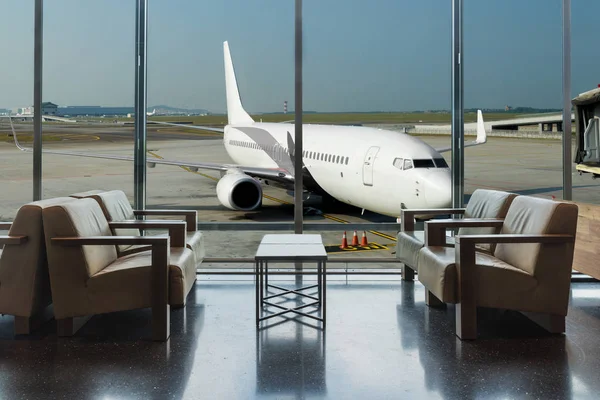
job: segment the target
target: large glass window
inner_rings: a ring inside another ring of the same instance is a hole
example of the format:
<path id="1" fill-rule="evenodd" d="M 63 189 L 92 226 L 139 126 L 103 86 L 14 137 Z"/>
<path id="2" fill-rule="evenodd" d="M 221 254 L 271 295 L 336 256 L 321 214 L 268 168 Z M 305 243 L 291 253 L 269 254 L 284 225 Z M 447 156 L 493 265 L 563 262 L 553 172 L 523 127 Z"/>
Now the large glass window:
<path id="1" fill-rule="evenodd" d="M 32 119 L 33 107 L 33 76 L 34 66 L 33 61 L 34 31 L 34 2 L 9 1 L 2 3 L 2 13 L 5 17 L 0 26 L 0 37 L 4 38 L 0 43 L 0 52 L 2 60 L 0 64 L 0 222 L 8 222 L 13 220 L 19 207 L 24 204 L 33 200 L 32 191 L 33 186 L 32 171 L 32 155 L 18 151 L 15 146 L 9 121 L 5 116 L 19 114 L 23 116 L 13 119 L 14 128 L 23 146 L 31 147 L 33 142 L 33 124 Z M 0 235 L 7 234 L 0 231 Z"/>
<path id="2" fill-rule="evenodd" d="M 556 121 L 562 113 L 562 54 L 561 50 L 562 32 L 562 1 L 558 0 L 544 2 L 545 23 L 533 26 L 530 22 L 539 16 L 541 2 L 530 2 L 522 7 L 513 2 L 493 0 L 485 3 L 474 3 L 465 8 L 464 40 L 465 54 L 464 63 L 465 143 L 475 140 L 476 130 L 476 108 L 484 108 L 483 115 L 488 132 L 493 135 L 485 145 L 465 148 L 465 192 L 467 196 L 478 188 L 498 189 L 547 198 L 562 198 L 562 177 L 561 136 Z M 501 20 L 500 15 L 511 16 L 510 27 Z M 540 126 L 540 119 L 546 122 Z M 551 59 L 557 62 L 547 62 Z"/>

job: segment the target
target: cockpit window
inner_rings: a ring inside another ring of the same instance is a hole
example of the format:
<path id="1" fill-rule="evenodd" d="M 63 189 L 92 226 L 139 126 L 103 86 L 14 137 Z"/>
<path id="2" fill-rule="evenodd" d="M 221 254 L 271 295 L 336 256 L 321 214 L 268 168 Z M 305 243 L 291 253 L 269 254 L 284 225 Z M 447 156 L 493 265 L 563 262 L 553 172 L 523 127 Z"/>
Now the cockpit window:
<path id="1" fill-rule="evenodd" d="M 395 158 L 393 162 L 394 167 L 398 168 L 398 169 L 402 170 L 403 168 L 404 159 L 402 158 Z"/>
<path id="2" fill-rule="evenodd" d="M 434 162 L 437 168 L 448 168 L 448 164 L 446 162 L 444 158 L 436 158 L 435 157 Z"/>
<path id="3" fill-rule="evenodd" d="M 403 169 L 406 170 L 413 168 L 413 165 L 412 160 L 406 159 L 404 161 L 404 165 Z"/>
<path id="4" fill-rule="evenodd" d="M 415 169 L 416 168 L 435 168 L 435 163 L 434 165 L 433 159 L 414 159 L 413 161 Z"/>

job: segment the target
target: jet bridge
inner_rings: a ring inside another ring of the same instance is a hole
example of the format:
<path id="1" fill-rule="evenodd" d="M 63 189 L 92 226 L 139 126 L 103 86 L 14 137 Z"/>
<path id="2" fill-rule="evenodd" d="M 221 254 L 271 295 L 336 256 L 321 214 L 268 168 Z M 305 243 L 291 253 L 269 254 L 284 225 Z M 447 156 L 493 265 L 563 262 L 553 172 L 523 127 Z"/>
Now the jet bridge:
<path id="1" fill-rule="evenodd" d="M 591 173 L 594 179 L 600 175 L 600 86 L 599 88 L 583 93 L 572 100 L 574 107 L 577 147 L 575 156 L 576 168 L 580 174 L 587 173 Z"/>

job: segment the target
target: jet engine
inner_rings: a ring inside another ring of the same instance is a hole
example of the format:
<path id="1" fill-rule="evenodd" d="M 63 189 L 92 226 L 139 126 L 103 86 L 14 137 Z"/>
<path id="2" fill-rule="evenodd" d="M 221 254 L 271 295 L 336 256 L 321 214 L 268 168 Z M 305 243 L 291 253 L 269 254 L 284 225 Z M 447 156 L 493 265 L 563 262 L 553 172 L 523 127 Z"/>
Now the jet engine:
<path id="1" fill-rule="evenodd" d="M 218 181 L 216 189 L 218 198 L 222 205 L 232 210 L 249 211 L 258 208 L 262 202 L 262 187 L 258 181 L 238 170 L 227 171 L 227 173 Z"/>

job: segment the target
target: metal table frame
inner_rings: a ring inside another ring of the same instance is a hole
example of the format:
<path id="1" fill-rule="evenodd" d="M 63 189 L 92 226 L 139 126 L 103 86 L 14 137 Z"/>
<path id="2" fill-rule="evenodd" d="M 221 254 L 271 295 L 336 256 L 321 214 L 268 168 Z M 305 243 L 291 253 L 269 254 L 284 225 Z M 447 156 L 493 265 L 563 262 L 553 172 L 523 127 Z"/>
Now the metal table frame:
<path id="1" fill-rule="evenodd" d="M 269 234 L 264 236 L 260 244 L 255 257 L 256 297 L 256 325 L 260 327 L 260 322 L 266 320 L 289 313 L 293 313 L 316 320 L 321 322 L 324 329 L 326 318 L 326 267 L 327 255 L 320 235 Z M 317 284 L 291 289 L 268 283 L 268 262 L 291 262 L 317 262 Z M 290 294 L 294 294 L 314 301 L 295 307 L 285 307 L 269 300 Z M 281 311 L 262 317 L 263 306 L 279 308 Z M 321 317 L 301 311 L 307 307 L 316 307 L 321 310 Z M 317 295 L 313 296 L 303 292 L 317 287 Z M 269 287 L 282 292 L 269 295 L 268 293 Z"/>

